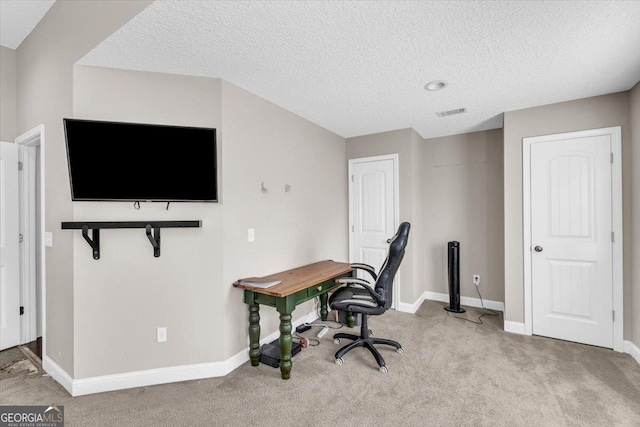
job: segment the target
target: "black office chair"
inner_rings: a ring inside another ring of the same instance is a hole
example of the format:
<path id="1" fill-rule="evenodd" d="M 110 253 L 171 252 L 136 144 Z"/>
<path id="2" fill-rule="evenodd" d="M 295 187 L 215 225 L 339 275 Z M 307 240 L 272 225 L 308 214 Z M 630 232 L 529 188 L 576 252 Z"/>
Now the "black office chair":
<path id="1" fill-rule="evenodd" d="M 365 347 L 373 354 L 379 366 L 379 370 L 384 373 L 388 372 L 388 367 L 374 344 L 382 344 L 395 347 L 397 353 L 401 354 L 405 352 L 398 342 L 386 339 L 374 338 L 368 327 L 368 315 L 380 315 L 390 308 L 392 303 L 393 281 L 403 258 L 407 244 L 410 227 L 409 223 L 403 222 L 390 243 L 388 255 L 377 276 L 374 268 L 365 264 L 352 264 L 353 268 L 367 271 L 376 283 L 373 289 L 367 280 L 356 278 L 346 278 L 336 279 L 338 283 L 347 284 L 347 286 L 339 289 L 330 297 L 329 304 L 332 309 L 353 313 L 361 313 L 361 327 L 360 336 L 343 333 L 334 334 L 334 340 L 338 345 L 342 337 L 353 341 L 336 352 L 335 357 L 335 364 L 343 365 L 343 356 L 351 350 L 357 347 Z"/>

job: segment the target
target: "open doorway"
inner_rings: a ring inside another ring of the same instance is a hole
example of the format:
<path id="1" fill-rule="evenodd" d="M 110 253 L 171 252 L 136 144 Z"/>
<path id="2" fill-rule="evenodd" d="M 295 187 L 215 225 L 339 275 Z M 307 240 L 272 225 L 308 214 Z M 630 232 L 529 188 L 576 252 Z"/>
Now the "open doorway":
<path id="1" fill-rule="evenodd" d="M 15 142 L 19 147 L 19 216 L 20 248 L 20 343 L 33 352 L 41 360 L 43 356 L 44 317 L 44 213 L 44 126 L 41 125 L 18 137 Z"/>

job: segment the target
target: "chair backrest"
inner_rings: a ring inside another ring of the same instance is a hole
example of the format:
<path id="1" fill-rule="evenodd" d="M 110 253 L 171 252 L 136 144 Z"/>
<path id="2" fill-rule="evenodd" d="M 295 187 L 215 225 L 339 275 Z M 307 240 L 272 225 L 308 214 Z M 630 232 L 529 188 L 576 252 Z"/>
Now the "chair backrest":
<path id="1" fill-rule="evenodd" d="M 410 229 L 410 223 L 403 222 L 398 229 L 390 244 L 388 254 L 379 272 L 375 287 L 375 291 L 386 300 L 385 309 L 391 308 L 393 297 L 393 281 L 404 256 Z"/>

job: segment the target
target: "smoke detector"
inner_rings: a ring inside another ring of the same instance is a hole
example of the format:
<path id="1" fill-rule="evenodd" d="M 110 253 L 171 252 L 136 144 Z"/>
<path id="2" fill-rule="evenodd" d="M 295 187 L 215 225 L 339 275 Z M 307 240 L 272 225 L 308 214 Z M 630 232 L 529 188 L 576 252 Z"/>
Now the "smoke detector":
<path id="1" fill-rule="evenodd" d="M 460 109 L 456 109 L 447 111 L 438 112 L 436 113 L 438 117 L 445 117 L 449 116 L 454 115 L 465 113 L 467 112 L 467 109 L 465 108 L 458 108 Z"/>

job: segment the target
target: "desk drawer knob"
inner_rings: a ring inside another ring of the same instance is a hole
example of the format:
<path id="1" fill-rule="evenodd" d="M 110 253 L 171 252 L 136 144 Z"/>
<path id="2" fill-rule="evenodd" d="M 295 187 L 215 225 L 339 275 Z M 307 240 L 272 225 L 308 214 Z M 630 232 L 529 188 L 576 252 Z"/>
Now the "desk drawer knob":
<path id="1" fill-rule="evenodd" d="M 322 291 L 322 286 L 318 286 L 317 289 L 318 291 Z"/>

